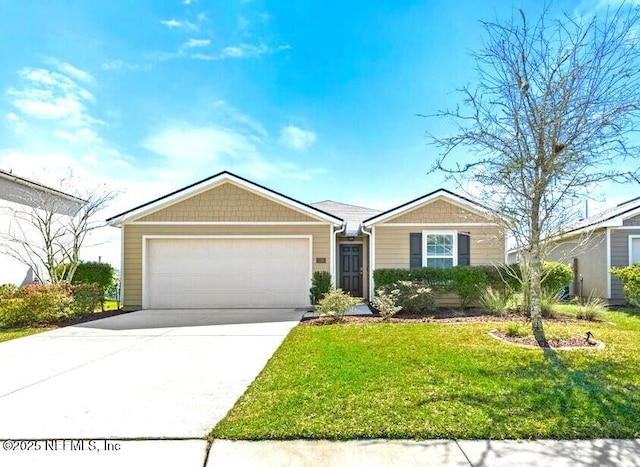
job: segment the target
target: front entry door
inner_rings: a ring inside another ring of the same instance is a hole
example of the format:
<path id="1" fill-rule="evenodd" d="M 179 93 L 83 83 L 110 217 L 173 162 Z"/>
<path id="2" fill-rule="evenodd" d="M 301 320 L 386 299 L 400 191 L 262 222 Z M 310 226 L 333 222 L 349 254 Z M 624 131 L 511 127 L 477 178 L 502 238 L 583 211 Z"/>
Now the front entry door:
<path id="1" fill-rule="evenodd" d="M 344 244 L 340 246 L 340 255 L 341 273 L 340 286 L 344 292 L 348 292 L 355 297 L 363 297 L 362 272 L 362 245 Z"/>

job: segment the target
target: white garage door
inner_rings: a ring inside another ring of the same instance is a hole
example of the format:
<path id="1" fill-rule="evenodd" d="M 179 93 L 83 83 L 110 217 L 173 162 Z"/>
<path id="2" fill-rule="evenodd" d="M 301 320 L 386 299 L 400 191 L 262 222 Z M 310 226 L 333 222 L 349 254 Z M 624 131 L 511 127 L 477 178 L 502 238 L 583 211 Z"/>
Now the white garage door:
<path id="1" fill-rule="evenodd" d="M 234 237 L 230 238 L 151 238 L 146 240 L 146 266 L 143 280 L 145 307 L 154 308 L 296 307 L 308 306 L 310 282 L 310 238 L 258 238 Z"/>

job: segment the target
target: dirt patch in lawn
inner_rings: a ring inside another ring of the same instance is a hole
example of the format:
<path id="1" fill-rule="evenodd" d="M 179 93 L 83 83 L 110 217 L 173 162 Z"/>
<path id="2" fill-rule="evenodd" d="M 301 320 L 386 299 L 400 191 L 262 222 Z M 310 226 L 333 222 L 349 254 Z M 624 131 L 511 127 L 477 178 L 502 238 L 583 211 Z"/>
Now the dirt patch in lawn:
<path id="1" fill-rule="evenodd" d="M 553 349 L 578 349 L 582 348 L 601 349 L 605 347 L 603 343 L 585 335 L 575 334 L 576 335 L 559 338 L 547 338 L 549 346 Z M 537 342 L 533 336 L 516 337 L 507 335 L 505 331 L 501 330 L 493 330 L 488 334 L 492 337 L 505 343 L 534 348 L 538 348 L 542 347 Z"/>

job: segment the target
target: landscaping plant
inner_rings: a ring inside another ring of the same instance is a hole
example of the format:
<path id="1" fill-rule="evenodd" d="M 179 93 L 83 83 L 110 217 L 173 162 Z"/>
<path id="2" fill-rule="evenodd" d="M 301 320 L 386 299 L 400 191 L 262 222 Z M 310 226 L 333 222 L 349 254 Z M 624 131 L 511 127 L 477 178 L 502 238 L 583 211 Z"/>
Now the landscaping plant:
<path id="1" fill-rule="evenodd" d="M 399 289 L 394 289 L 389 291 L 385 288 L 382 288 L 377 294 L 373 301 L 373 307 L 376 308 L 385 322 L 391 320 L 389 319 L 402 310 L 401 306 L 397 305 L 397 300 L 399 293 Z"/>
<path id="2" fill-rule="evenodd" d="M 312 305 L 316 305 L 322 298 L 326 294 L 331 290 L 332 286 L 332 277 L 329 271 L 314 271 L 312 279 L 312 286 L 310 290 L 310 300 Z"/>
<path id="3" fill-rule="evenodd" d="M 640 262 L 623 268 L 612 268 L 610 272 L 622 282 L 623 290 L 626 299 L 628 303 L 635 307 L 640 306 Z"/>
<path id="4" fill-rule="evenodd" d="M 362 301 L 362 299 L 353 297 L 349 294 L 342 291 L 342 289 L 332 289 L 322 297 L 314 309 L 321 317 L 329 318 L 332 322 L 337 322 L 342 320 L 346 311 Z"/>
<path id="5" fill-rule="evenodd" d="M 482 306 L 489 311 L 492 315 L 505 315 L 508 305 L 509 297 L 505 294 L 499 290 L 495 290 L 490 286 L 485 290 L 480 299 Z"/>

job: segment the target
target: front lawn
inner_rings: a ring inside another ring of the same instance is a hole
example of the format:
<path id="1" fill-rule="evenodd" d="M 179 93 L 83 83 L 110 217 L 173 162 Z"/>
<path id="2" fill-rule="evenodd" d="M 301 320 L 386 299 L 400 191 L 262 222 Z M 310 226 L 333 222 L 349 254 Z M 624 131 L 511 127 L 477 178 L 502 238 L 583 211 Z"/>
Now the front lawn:
<path id="1" fill-rule="evenodd" d="M 293 330 L 256 380 L 210 435 L 215 438 L 246 439 L 340 439 L 373 438 L 425 439 L 440 438 L 482 439 L 577 438 L 636 438 L 640 436 L 640 315 L 632 311 L 607 312 L 605 318 L 617 325 L 589 322 L 565 324 L 549 322 L 546 327 L 548 335 L 591 331 L 597 339 L 605 342 L 607 348 L 549 352 L 512 346 L 492 339 L 487 332 L 506 323 L 439 324 L 435 323 L 299 326 Z"/>
<path id="2" fill-rule="evenodd" d="M 30 328 L 8 329 L 0 329 L 0 342 L 2 342 L 30 335 L 35 334 L 46 331 L 52 329 L 45 327 L 41 327 L 39 328 Z"/>

